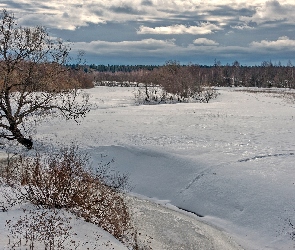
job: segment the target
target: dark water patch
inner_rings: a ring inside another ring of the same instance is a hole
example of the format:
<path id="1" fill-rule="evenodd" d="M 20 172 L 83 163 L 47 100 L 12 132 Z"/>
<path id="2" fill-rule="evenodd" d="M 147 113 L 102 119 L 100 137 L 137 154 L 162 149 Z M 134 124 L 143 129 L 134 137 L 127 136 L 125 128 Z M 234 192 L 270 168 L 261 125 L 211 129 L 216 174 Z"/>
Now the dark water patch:
<path id="1" fill-rule="evenodd" d="M 273 154 L 263 155 L 255 156 L 251 158 L 249 158 L 238 160 L 238 162 L 245 162 L 253 160 L 265 158 L 272 157 L 290 156 L 291 154 L 293 157 L 294 153 L 290 153 L 286 154 L 286 153 L 284 154 Z"/>
<path id="2" fill-rule="evenodd" d="M 205 217 L 202 215 L 197 213 L 186 209 L 178 206 L 175 206 L 178 208 L 182 210 L 193 214 L 197 216 L 203 218 L 201 217 Z"/>

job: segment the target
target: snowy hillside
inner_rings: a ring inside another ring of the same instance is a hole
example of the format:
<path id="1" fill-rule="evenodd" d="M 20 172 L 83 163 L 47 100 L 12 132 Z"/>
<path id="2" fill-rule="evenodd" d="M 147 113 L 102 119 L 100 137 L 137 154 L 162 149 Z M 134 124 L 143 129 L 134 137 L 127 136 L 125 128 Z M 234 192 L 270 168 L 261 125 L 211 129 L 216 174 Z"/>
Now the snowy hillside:
<path id="1" fill-rule="evenodd" d="M 114 159 L 113 167 L 123 173 L 129 172 L 131 183 L 134 187 L 132 192 L 159 200 L 168 200 L 171 204 L 202 216 L 200 220 L 210 223 L 224 230 L 246 249 L 292 249 L 295 244 L 293 236 L 295 219 L 294 181 L 295 153 L 295 105 L 280 98 L 274 98 L 268 94 L 258 93 L 237 92 L 232 89 L 221 89 L 219 97 L 208 104 L 203 103 L 138 106 L 134 104 L 133 88 L 119 88 L 97 87 L 88 91 L 94 104 L 92 110 L 79 126 L 71 122 L 52 120 L 39 127 L 33 139 L 46 144 L 58 142 L 68 143 L 75 141 L 86 151 L 90 153 L 93 159 L 93 165 L 98 161 L 107 161 Z"/>

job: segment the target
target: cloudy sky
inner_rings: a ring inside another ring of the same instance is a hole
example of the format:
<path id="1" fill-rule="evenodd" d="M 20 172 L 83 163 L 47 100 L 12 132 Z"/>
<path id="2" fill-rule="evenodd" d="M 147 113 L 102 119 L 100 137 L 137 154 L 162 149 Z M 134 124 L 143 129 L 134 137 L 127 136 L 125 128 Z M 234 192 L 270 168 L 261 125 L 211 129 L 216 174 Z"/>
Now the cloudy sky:
<path id="1" fill-rule="evenodd" d="M 2 0 L 0 6 L 14 13 L 22 26 L 32 26 L 41 25 L 47 27 L 50 35 L 61 38 L 72 43 L 72 51 L 76 52 L 80 50 L 84 50 L 87 63 L 102 64 L 163 64 L 168 60 L 176 60 L 182 63 L 214 64 L 215 59 L 223 64 L 231 63 L 237 60 L 243 65 L 260 65 L 262 61 L 270 61 L 286 65 L 289 60 L 295 65 L 295 0 L 268 1 L 254 0 L 220 0 L 83 0 L 49 0 L 45 1 L 35 0 Z"/>

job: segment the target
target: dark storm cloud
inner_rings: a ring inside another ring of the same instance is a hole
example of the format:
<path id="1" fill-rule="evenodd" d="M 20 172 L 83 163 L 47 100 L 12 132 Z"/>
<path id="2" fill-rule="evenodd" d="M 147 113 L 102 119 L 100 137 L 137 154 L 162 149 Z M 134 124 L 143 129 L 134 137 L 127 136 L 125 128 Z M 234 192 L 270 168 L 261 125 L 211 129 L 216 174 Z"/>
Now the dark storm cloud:
<path id="1" fill-rule="evenodd" d="M 146 14 L 146 12 L 135 9 L 130 6 L 126 6 L 128 5 L 124 6 L 117 6 L 119 7 L 114 6 L 108 9 L 111 11 L 117 14 L 121 14 L 138 15 L 142 15 Z"/>
<path id="2" fill-rule="evenodd" d="M 5 4 L 7 9 L 17 9 L 21 10 L 24 9 L 28 9 L 32 8 L 32 5 L 28 3 L 21 3 L 18 1 L 4 1 L 3 4 Z"/>
<path id="3" fill-rule="evenodd" d="M 142 5 L 147 6 L 153 6 L 153 2 L 149 0 L 143 0 L 141 3 Z"/>
<path id="4" fill-rule="evenodd" d="M 240 16 L 251 16 L 255 14 L 255 10 L 248 9 L 244 8 L 238 9 L 232 8 L 229 6 L 218 6 L 217 8 L 213 10 L 209 10 L 207 15 L 211 16 L 215 16 L 217 17 L 222 16 L 231 17 L 234 19 L 239 19 Z"/>
<path id="5" fill-rule="evenodd" d="M 64 37 L 72 42 L 82 42 L 80 41 L 89 42 L 99 40 L 103 40 L 112 42 L 116 42 L 130 40 L 134 39 L 134 34 L 136 30 L 137 24 L 136 22 L 130 22 L 127 26 L 125 23 L 115 22 L 109 22 L 105 24 L 91 24 L 91 23 L 87 26 L 74 30 L 70 30 L 50 29 L 51 33 L 52 33 L 57 37 Z"/>
<path id="6" fill-rule="evenodd" d="M 21 12 L 30 11 L 36 9 L 44 9 L 51 10 L 55 8 L 46 5 L 41 2 L 33 3 L 27 3 L 11 0 L 13 1 L 5 1 L 2 3 L 6 5 L 5 8 L 9 10 L 19 10 L 16 12 Z"/>

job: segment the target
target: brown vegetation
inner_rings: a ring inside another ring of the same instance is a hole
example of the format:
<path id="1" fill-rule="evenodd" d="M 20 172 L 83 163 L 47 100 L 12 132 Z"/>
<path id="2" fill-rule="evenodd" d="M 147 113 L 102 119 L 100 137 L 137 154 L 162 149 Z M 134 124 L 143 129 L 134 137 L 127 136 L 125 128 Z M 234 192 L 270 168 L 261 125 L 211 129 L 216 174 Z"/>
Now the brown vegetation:
<path id="1" fill-rule="evenodd" d="M 126 183 L 127 179 L 121 176 L 117 172 L 113 175 L 108 174 L 106 169 L 100 169 L 96 174 L 88 168 L 88 157 L 79 153 L 77 147 L 73 146 L 69 148 L 64 148 L 54 154 L 42 155 L 38 154 L 34 157 L 19 157 L 9 163 L 9 167 L 5 168 L 3 181 L 15 190 L 11 193 L 5 194 L 7 202 L 13 205 L 17 202 L 29 201 L 40 209 L 50 209 L 52 213 L 57 215 L 56 210 L 64 209 L 87 221 L 99 226 L 116 237 L 120 241 L 134 249 L 139 249 L 140 244 L 137 239 L 137 232 L 133 225 L 130 211 L 124 198 L 125 194 L 121 189 Z M 27 219 L 24 219 L 24 225 L 21 225 L 23 232 L 31 228 L 26 228 Z M 47 236 L 50 237 L 60 233 L 56 232 Z M 34 229 L 37 235 L 39 230 Z M 115 185 L 110 185 L 107 183 L 115 183 Z M 33 221 L 34 225 L 39 223 Z"/>
<path id="2" fill-rule="evenodd" d="M 69 48 L 59 39 L 52 40 L 46 31 L 43 27 L 27 28 L 17 26 L 14 16 L 3 9 L 0 19 L 0 137 L 10 140 L 16 140 L 30 150 L 33 146 L 33 141 L 24 129 L 29 117 L 37 116 L 39 121 L 43 118 L 53 113 L 59 112 L 60 116 L 69 119 L 76 119 L 80 117 L 84 117 L 89 110 L 88 97 L 77 90 L 82 87 L 91 87 L 90 78 L 82 72 L 74 72 L 67 69 L 64 65 L 67 59 L 69 52 Z M 82 99 L 77 101 L 78 97 Z"/>
<path id="3" fill-rule="evenodd" d="M 148 83 L 152 82 L 161 85 L 166 85 L 164 81 L 173 78 L 174 75 L 179 73 L 179 77 L 185 77 L 180 81 L 185 85 L 191 76 L 196 86 L 227 86 L 264 87 L 280 87 L 295 88 L 295 80 L 294 76 L 295 72 L 294 66 L 290 62 L 285 66 L 264 61 L 260 66 L 243 66 L 237 61 L 233 62 L 231 66 L 230 64 L 223 65 L 219 62 L 215 62 L 214 66 L 199 65 L 195 64 L 181 65 L 175 61 L 168 61 L 164 66 L 150 67 L 150 69 L 141 69 L 141 66 L 137 71 L 135 65 L 133 68 L 134 70 L 130 72 L 119 72 L 121 71 L 112 72 L 106 71 L 102 72 L 96 71 L 92 69 L 94 75 L 97 82 L 108 81 L 124 82 L 123 81 Z M 169 73 L 171 75 L 164 78 L 161 77 L 163 72 Z M 168 66 L 171 70 L 166 70 Z M 189 71 L 188 75 L 184 74 Z"/>

